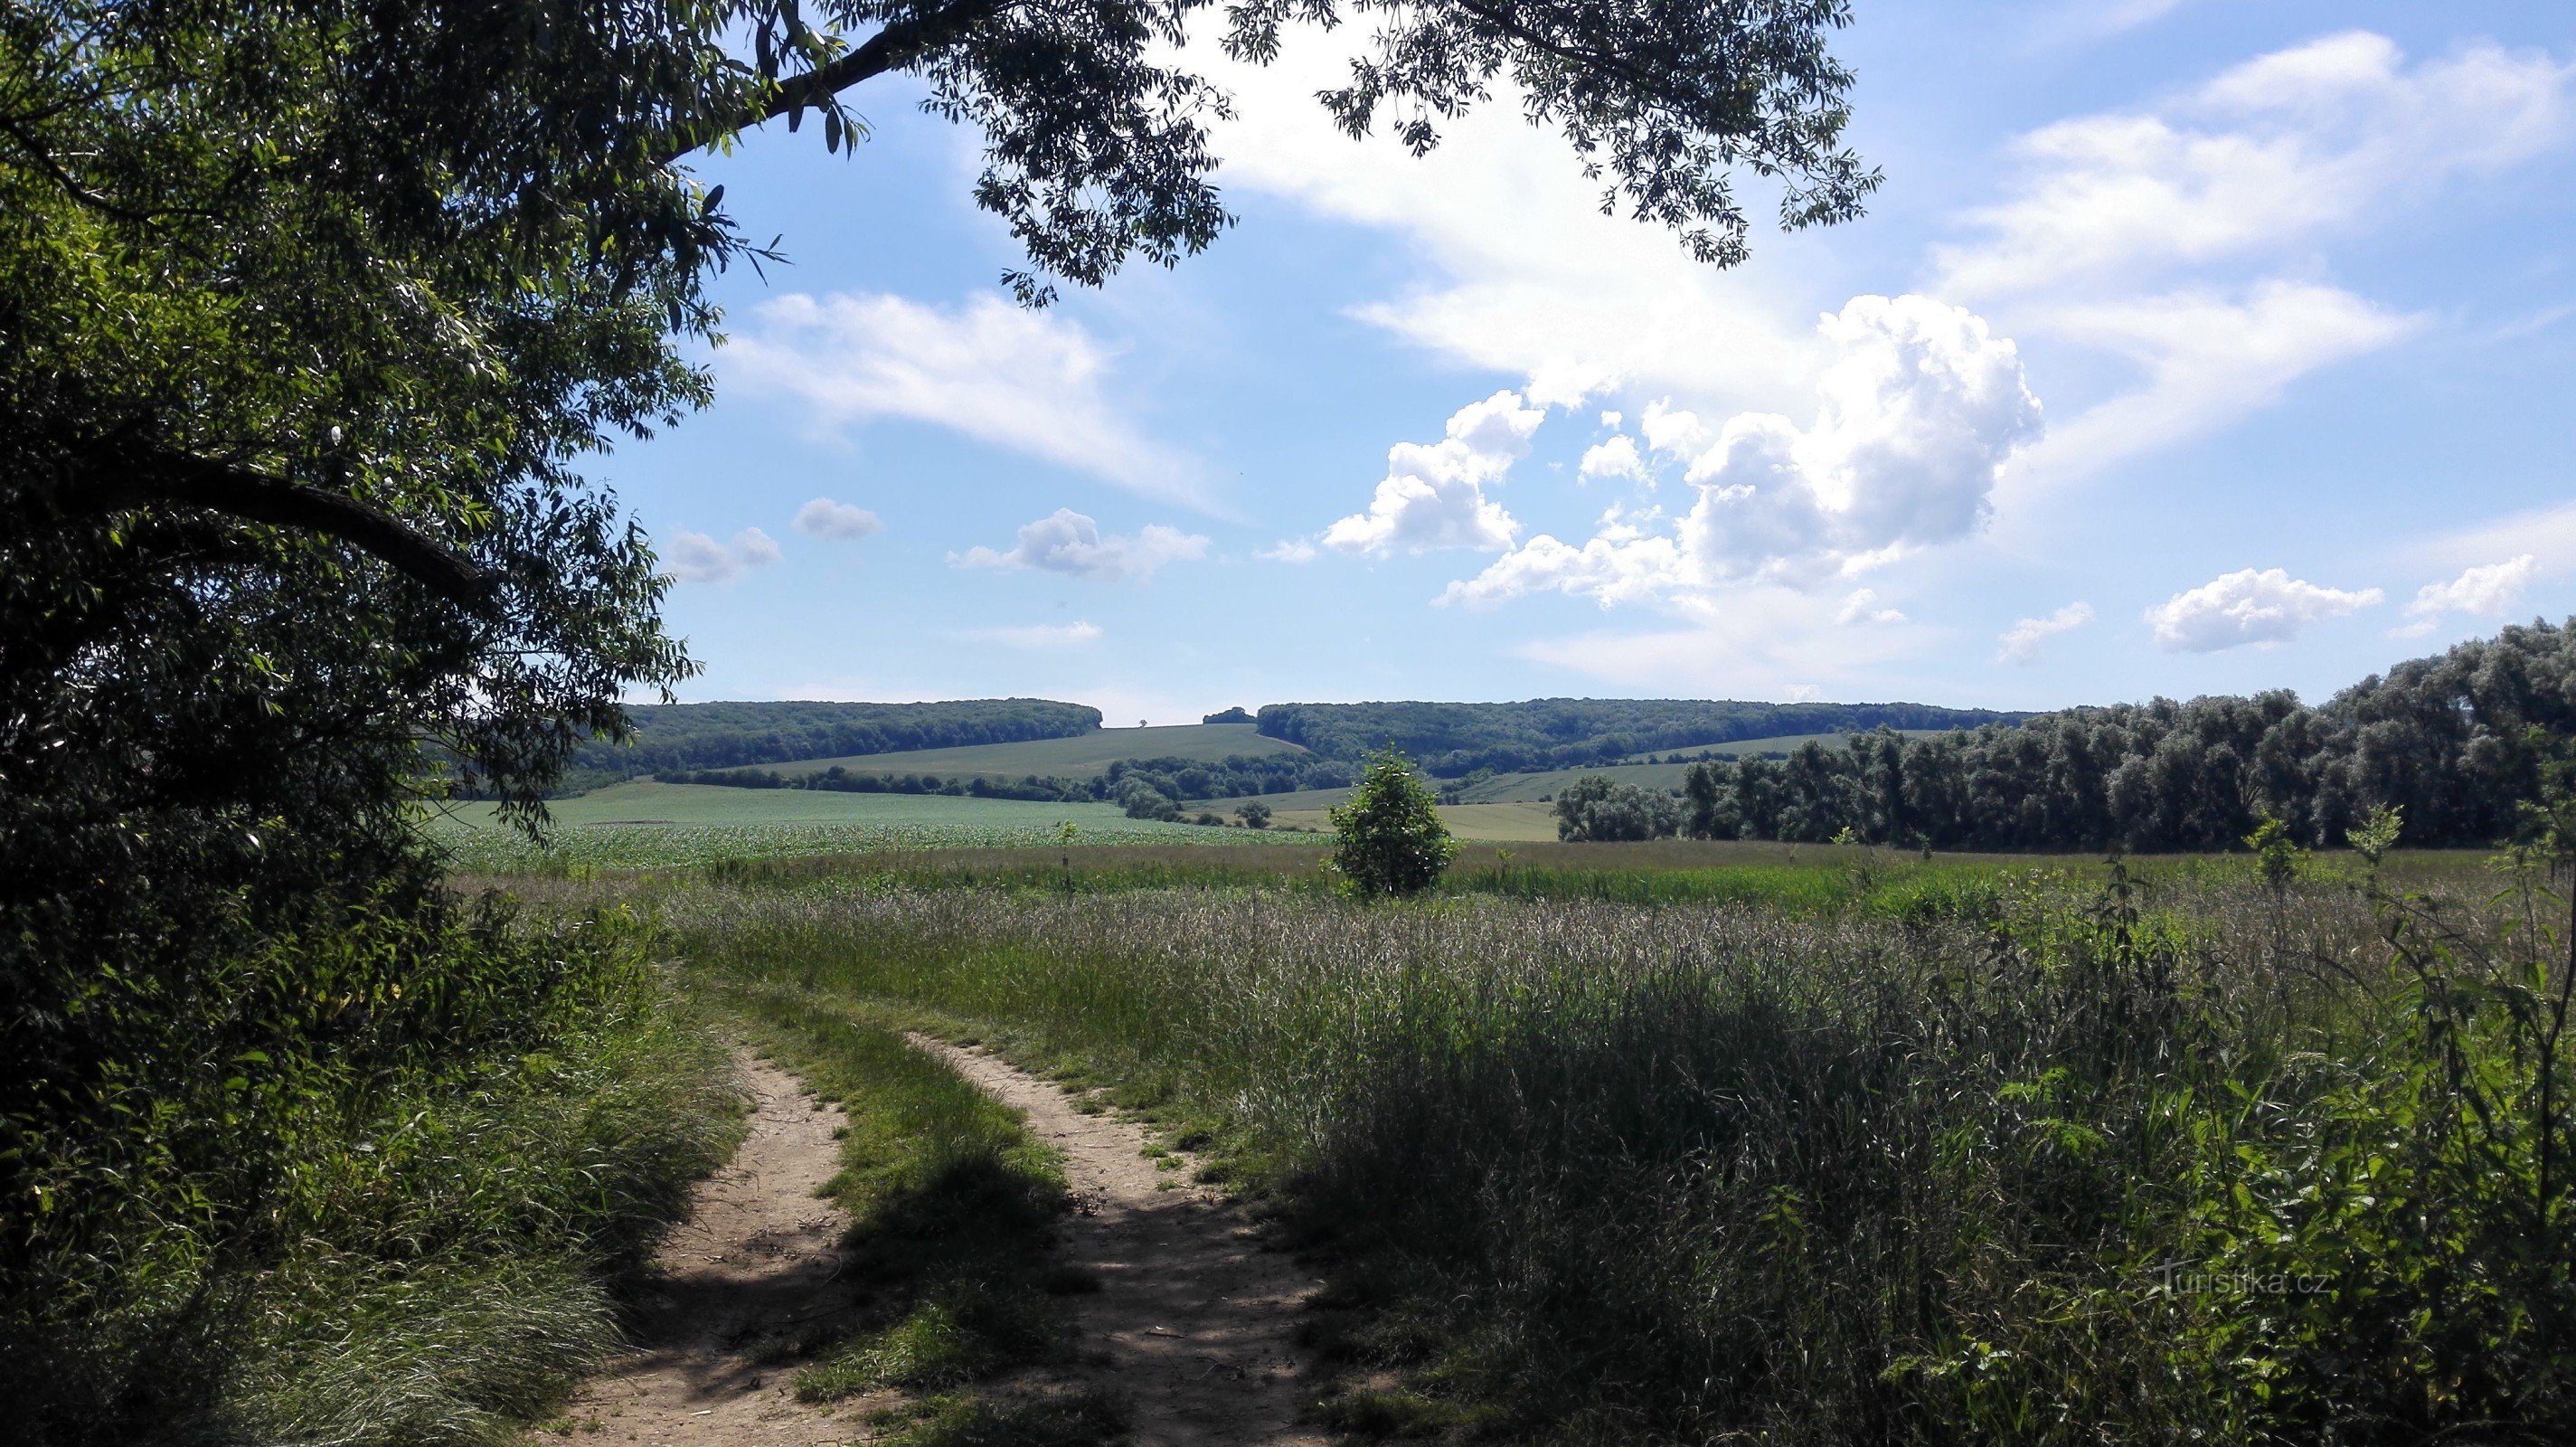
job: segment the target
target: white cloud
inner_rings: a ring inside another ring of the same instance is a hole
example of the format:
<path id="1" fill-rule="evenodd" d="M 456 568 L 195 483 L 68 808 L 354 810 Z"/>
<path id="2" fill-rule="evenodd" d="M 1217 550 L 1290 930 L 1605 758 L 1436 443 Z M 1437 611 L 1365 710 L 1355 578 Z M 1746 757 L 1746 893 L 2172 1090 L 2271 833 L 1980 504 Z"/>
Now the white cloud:
<path id="1" fill-rule="evenodd" d="M 662 558 L 667 575 L 680 583 L 729 582 L 752 570 L 777 562 L 782 555 L 775 540 L 755 526 L 736 533 L 729 543 L 721 543 L 709 535 L 683 529 L 674 534 Z"/>
<path id="2" fill-rule="evenodd" d="M 1096 642 L 1105 636 L 1105 630 L 1087 621 L 1077 621 L 1067 624 L 1046 624 L 992 627 L 957 631 L 953 636 L 966 641 L 987 642 L 1007 647 L 1040 651 L 1081 646 Z"/>
<path id="3" fill-rule="evenodd" d="M 1443 440 L 1432 444 L 1400 443 L 1389 450 L 1388 475 L 1379 482 L 1367 511 L 1340 519 L 1322 532 L 1321 544 L 1343 551 L 1381 555 L 1400 549 L 1412 552 L 1458 547 L 1494 551 L 1509 548 L 1520 527 L 1500 505 L 1485 497 L 1484 487 L 1500 481 L 1525 451 L 1545 412 L 1526 405 L 1520 393 L 1506 390 L 1460 410 L 1449 419 Z"/>
<path id="4" fill-rule="evenodd" d="M 1875 590 L 1862 587 L 1848 595 L 1835 619 L 1838 625 L 1848 626 L 1859 623 L 1887 625 L 1909 622 L 1906 613 L 1891 607 L 1881 607 Z"/>
<path id="5" fill-rule="evenodd" d="M 2083 475 L 2140 454 L 2190 439 L 2277 402 L 2291 382 L 2321 368 L 2380 349 L 2420 329 L 2423 318 L 2392 314 L 2349 292 L 2310 283 L 2274 280 L 2255 284 L 2240 300 L 2202 290 L 2042 308 L 2031 319 L 2039 330 L 2125 357 L 2138 366 L 2144 385 L 2100 404 L 2057 427 L 2016 466 L 2014 484 L 2046 485 Z"/>
<path id="6" fill-rule="evenodd" d="M 2376 588 L 2353 591 L 2330 589 L 2292 578 L 2281 568 L 2258 571 L 2248 568 L 2178 594 L 2144 614 L 2160 647 L 2168 651 L 2208 652 L 2250 644 L 2270 644 L 2288 641 L 2306 626 L 2347 615 L 2382 602 L 2384 594 Z"/>
<path id="7" fill-rule="evenodd" d="M 2459 613 L 2477 617 L 2500 618 L 2514 607 L 2539 567 L 2535 554 L 2524 553 L 2504 562 L 2469 568 L 2453 580 L 2423 586 L 2404 610 L 2411 622 L 2390 631 L 2392 637 L 2421 637 L 2434 631 L 2442 614 Z"/>
<path id="8" fill-rule="evenodd" d="M 716 355 L 729 385 L 799 398 L 825 430 L 894 417 L 949 428 L 984 442 L 1099 477 L 1150 497 L 1207 507 L 1188 461 L 1141 434 L 1119 411 L 1108 392 L 1110 354 L 1077 323 L 1056 311 L 1029 311 L 986 294 L 951 310 L 883 294 L 787 295 L 757 308 L 755 323 Z"/>
<path id="9" fill-rule="evenodd" d="M 1615 431 L 1622 427 L 1622 414 L 1614 410 L 1605 410 L 1600 415 L 1600 423 L 1603 428 Z"/>
<path id="10" fill-rule="evenodd" d="M 1696 414 L 1673 407 L 1668 399 L 1658 399 L 1645 405 L 1641 421 L 1641 430 L 1650 448 L 1660 453 L 1683 455 L 1694 452 L 1706 444 L 1707 437 Z"/>
<path id="11" fill-rule="evenodd" d="M 1215 128 L 1229 186 L 1279 196 L 1330 219 L 1379 229 L 1434 269 L 1430 284 L 1358 309 L 1359 316 L 1447 359 L 1529 379 L 1522 390 L 1534 406 L 1569 406 L 1615 386 L 1713 396 L 1735 405 L 1771 404 L 1807 370 L 1797 251 L 1786 238 L 1756 239 L 1753 262 L 1729 272 L 1694 263 L 1668 227 L 1600 213 L 1601 181 L 1589 178 L 1559 132 L 1524 123 L 1518 90 L 1505 79 L 1468 116 L 1441 119 L 1442 145 L 1419 159 L 1389 134 L 1353 140 L 1338 129 L 1314 98 L 1319 91 L 1347 83 L 1351 58 L 1370 54 L 1370 25 L 1293 34 L 1278 62 L 1266 67 L 1233 64 L 1219 54 L 1211 21 L 1193 39 L 1191 59 L 1233 94 L 1235 118 Z"/>
<path id="12" fill-rule="evenodd" d="M 1256 550 L 1255 556 L 1267 560 L 1290 564 L 1301 564 L 1311 562 L 1319 556 L 1319 551 L 1313 542 L 1303 539 L 1284 539 L 1269 547 Z"/>
<path id="13" fill-rule="evenodd" d="M 2469 568 L 2453 581 L 2423 586 L 2405 611 L 2411 616 L 2456 612 L 2498 618 L 2513 608 L 2538 568 L 2536 556 L 2525 553 L 2504 562 Z"/>
<path id="14" fill-rule="evenodd" d="M 1743 581 L 1810 580 L 1864 570 L 1911 550 L 1964 538 L 1982 526 L 2000 465 L 2040 430 L 2040 406 L 2025 386 L 2017 350 L 1969 312 L 1920 297 L 1862 297 L 1822 319 L 1818 330 L 1837 355 L 1817 382 L 1815 420 L 1804 429 L 1782 416 L 1750 412 L 1731 418 L 1692 460 L 1686 475 L 1698 499 L 1666 537 L 1620 517 L 1579 549 L 1544 533 L 1499 559 L 1477 578 L 1452 585 L 1439 601 L 1479 603 L 1550 589 L 1612 603 Z M 1694 418 L 1649 407 L 1646 425 L 1650 438 L 1659 425 L 1675 449 L 1704 436 Z"/>
<path id="15" fill-rule="evenodd" d="M 2008 201 L 1969 214 L 1983 239 L 1939 252 L 1945 292 L 1970 297 L 2022 293 L 2061 282 L 2118 278 L 2281 248 L 2329 229 L 2365 221 L 2391 199 L 2428 190 L 2452 174 L 2493 173 L 2553 145 L 2568 132 L 2576 70 L 2542 53 L 2482 44 L 2411 66 L 2393 41 L 2351 30 L 2257 57 L 2154 109 L 2103 113 L 2059 121 L 2022 136 L 2014 147 L 2024 167 Z"/>
<path id="16" fill-rule="evenodd" d="M 1580 460 L 1577 471 L 1585 479 L 1622 477 L 1641 482 L 1648 481 L 1649 474 L 1633 439 L 1625 434 L 1619 434 L 1588 448 Z"/>
<path id="17" fill-rule="evenodd" d="M 804 504 L 795 516 L 793 526 L 799 531 L 813 536 L 852 540 L 861 539 L 883 531 L 883 523 L 874 512 L 819 496 Z"/>
<path id="18" fill-rule="evenodd" d="M 1025 568 L 1099 580 L 1145 579 L 1169 563 L 1204 558 L 1210 539 L 1162 525 L 1149 525 L 1133 536 L 1101 533 L 1092 517 L 1064 508 L 1051 515 L 1019 527 L 1016 546 L 1005 552 L 980 545 L 948 556 L 954 566 L 985 568 Z"/>
<path id="19" fill-rule="evenodd" d="M 2036 662 L 2040 644 L 2049 637 L 2081 627 L 2093 621 L 2095 614 L 2089 603 L 2077 601 L 2045 617 L 2021 619 L 1999 637 L 2001 647 L 1996 658 L 1999 663 L 2026 665 Z"/>

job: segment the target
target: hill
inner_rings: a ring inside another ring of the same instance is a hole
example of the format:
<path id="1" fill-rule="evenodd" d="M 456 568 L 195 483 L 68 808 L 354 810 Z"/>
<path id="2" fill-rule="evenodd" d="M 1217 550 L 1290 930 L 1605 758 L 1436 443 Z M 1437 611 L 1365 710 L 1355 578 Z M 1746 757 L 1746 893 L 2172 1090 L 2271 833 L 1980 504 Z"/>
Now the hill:
<path id="1" fill-rule="evenodd" d="M 624 746 L 595 741 L 575 755 L 574 768 L 592 784 L 662 770 L 704 769 L 782 763 L 819 757 L 996 744 L 1073 737 L 1098 730 L 1103 715 L 1093 707 L 1046 700 L 1015 698 L 918 703 L 851 703 L 810 701 L 728 702 L 633 706 L 636 736 Z"/>
<path id="2" fill-rule="evenodd" d="M 1303 754 L 1307 751 L 1292 742 L 1262 736 L 1250 722 L 1091 730 L 1077 736 L 1023 739 L 1012 742 L 805 757 L 775 770 L 789 776 L 821 773 L 838 766 L 853 774 L 922 774 L 1020 779 L 1030 775 L 1060 778 L 1089 778 L 1108 772 L 1113 763 L 1142 759 L 1176 759 L 1213 763 L 1228 758 Z"/>
<path id="3" fill-rule="evenodd" d="M 2018 723 L 2026 714 L 1906 703 L 1772 703 L 1735 701 L 1555 699 L 1500 703 L 1373 702 L 1352 704 L 1271 704 L 1260 709 L 1256 727 L 1265 736 L 1299 744 L 1327 759 L 1355 760 L 1389 744 L 1403 750 L 1435 776 L 1454 777 L 1485 769 L 1508 774 L 1603 764 L 1641 753 L 1658 753 L 1754 739 L 1801 735 L 1841 736 L 1885 726 L 1913 732 Z"/>

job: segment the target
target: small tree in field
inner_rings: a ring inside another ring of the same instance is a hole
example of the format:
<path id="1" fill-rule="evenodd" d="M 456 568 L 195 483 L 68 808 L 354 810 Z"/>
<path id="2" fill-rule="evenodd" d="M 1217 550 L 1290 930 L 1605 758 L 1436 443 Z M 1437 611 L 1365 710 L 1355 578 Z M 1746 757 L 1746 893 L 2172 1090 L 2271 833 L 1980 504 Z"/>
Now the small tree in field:
<path id="1" fill-rule="evenodd" d="M 1458 846 L 1438 817 L 1434 795 L 1414 776 L 1409 759 L 1391 749 L 1373 757 L 1350 801 L 1329 811 L 1330 820 L 1338 835 L 1332 867 L 1364 896 L 1416 894 L 1436 884 L 1455 854 Z"/>

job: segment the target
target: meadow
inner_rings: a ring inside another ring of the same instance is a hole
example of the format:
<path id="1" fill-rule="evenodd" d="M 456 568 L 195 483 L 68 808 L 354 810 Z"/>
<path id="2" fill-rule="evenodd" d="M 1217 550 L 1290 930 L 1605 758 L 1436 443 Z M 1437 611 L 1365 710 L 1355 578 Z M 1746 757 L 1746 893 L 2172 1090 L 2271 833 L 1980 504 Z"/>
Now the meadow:
<path id="1" fill-rule="evenodd" d="M 2497 875 L 2458 854 L 2312 860 L 2267 884 L 2244 857 L 2133 861 L 1896 855 L 1860 848 L 1673 843 L 1471 848 L 1438 895 L 1398 906 L 1346 900 L 1300 856 L 1261 848 L 1092 850 L 1076 870 L 1000 850 L 803 859 L 521 886 L 558 907 L 621 901 L 651 913 L 690 979 L 774 1011 L 881 1009 L 967 1022 L 1036 1067 L 1115 1084 L 1122 1102 L 1212 1145 L 1227 1178 L 1334 1275 L 1309 1336 L 1345 1376 L 1325 1420 L 1372 1431 L 1545 1442 L 2557 1441 L 2576 1424 L 2568 1228 L 2576 1078 L 2562 1049 L 2566 904 L 2544 872 Z"/>
<path id="2" fill-rule="evenodd" d="M 1229 757 L 1305 753 L 1298 745 L 1259 734 L 1252 723 L 1230 723 L 1100 729 L 1070 737 L 810 759 L 776 765 L 779 773 L 793 775 L 825 772 L 838 765 L 856 773 L 963 775 L 1088 777 L 1102 773 L 1115 761 L 1146 758 L 1179 758 L 1212 763 Z"/>
<path id="3" fill-rule="evenodd" d="M 1195 846 L 1246 842 L 1315 843 L 1297 835 L 1130 819 L 1115 805 L 982 799 L 940 795 L 861 794 L 798 790 L 752 790 L 634 780 L 550 803 L 551 836 L 542 846 L 500 823 L 492 806 L 454 802 L 428 817 L 424 826 L 458 873 L 582 869 L 633 869 L 791 856 L 975 847 L 1044 847 L 1072 843 L 1126 842 Z"/>

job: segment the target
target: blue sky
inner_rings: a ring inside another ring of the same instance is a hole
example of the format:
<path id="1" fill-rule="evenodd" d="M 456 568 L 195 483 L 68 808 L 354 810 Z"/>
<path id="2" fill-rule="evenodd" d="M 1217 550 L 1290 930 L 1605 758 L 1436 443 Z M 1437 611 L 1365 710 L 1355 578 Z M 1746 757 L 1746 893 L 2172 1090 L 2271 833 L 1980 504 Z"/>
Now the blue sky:
<path id="1" fill-rule="evenodd" d="M 902 77 L 852 92 L 875 133 L 845 159 L 778 127 L 697 168 L 754 236 L 781 235 L 792 266 L 727 275 L 714 407 L 597 465 L 653 534 L 675 577 L 668 617 L 706 667 L 684 698 L 1058 697 L 1161 724 L 1264 701 L 1579 695 L 1917 701 L 2024 708 L 2289 686 L 2312 700 L 2385 665 L 2525 617 L 2576 612 L 2576 253 L 2576 37 L 2558 4 L 1864 3 L 1836 49 L 1860 74 L 1851 139 L 1888 177 L 1864 221 L 1795 234 L 1756 230 L 1753 261 L 1729 272 L 1693 265 L 1664 231 L 1598 215 L 1565 147 L 1499 103 L 1453 127 L 1431 158 L 1340 136 L 1308 97 L 1334 77 L 1349 38 L 1303 33 L 1269 71 L 1211 65 L 1237 98 L 1218 177 L 1241 223 L 1205 255 L 1023 312 L 995 280 L 1019 257 L 968 197 L 979 138 L 919 114 Z"/>

